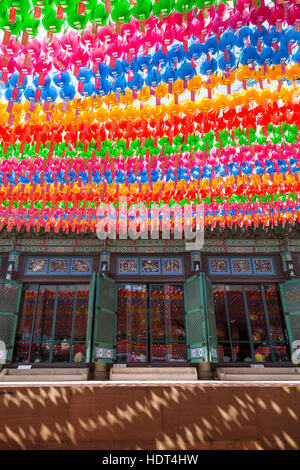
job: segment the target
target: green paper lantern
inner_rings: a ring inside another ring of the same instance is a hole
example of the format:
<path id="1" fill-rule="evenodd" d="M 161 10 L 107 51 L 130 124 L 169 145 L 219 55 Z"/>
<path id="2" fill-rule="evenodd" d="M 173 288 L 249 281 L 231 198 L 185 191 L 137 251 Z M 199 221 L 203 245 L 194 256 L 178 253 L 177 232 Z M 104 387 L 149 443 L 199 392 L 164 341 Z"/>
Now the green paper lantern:
<path id="1" fill-rule="evenodd" d="M 194 0 L 177 0 L 175 3 L 174 7 L 177 12 L 182 13 L 187 13 L 193 8 L 194 4 Z"/>
<path id="2" fill-rule="evenodd" d="M 42 20 L 42 23 L 45 29 L 54 33 L 59 33 L 61 30 L 63 24 L 63 20 L 57 19 L 56 16 L 56 11 L 50 8 L 45 11 L 45 12 L 44 16 Z"/>
<path id="3" fill-rule="evenodd" d="M 168 144 L 168 139 L 166 136 L 161 138 L 158 140 L 158 142 L 160 146 L 164 146 Z"/>
<path id="4" fill-rule="evenodd" d="M 16 14 L 19 15 L 26 15 L 29 13 L 31 6 L 29 0 L 8 0 L 7 3 L 7 7 L 8 9 L 12 8 L 16 8 Z"/>
<path id="5" fill-rule="evenodd" d="M 67 0 L 55 0 L 56 7 L 57 6 L 61 6 L 59 7 L 67 8 L 69 3 L 69 1 Z"/>
<path id="6" fill-rule="evenodd" d="M 40 22 L 39 20 L 34 18 L 30 15 L 27 15 L 23 20 L 21 24 L 21 28 L 22 30 L 27 32 L 28 33 L 32 36 L 37 36 L 39 29 Z"/>
<path id="7" fill-rule="evenodd" d="M 41 8 L 42 10 L 50 8 L 54 6 L 54 0 L 32 0 L 33 7 L 37 6 Z"/>
<path id="8" fill-rule="evenodd" d="M 89 14 L 89 19 L 91 23 L 95 22 L 98 26 L 102 26 L 106 25 L 109 17 L 109 15 L 105 10 L 105 9 L 104 5 L 97 5 Z"/>
<path id="9" fill-rule="evenodd" d="M 177 145 L 181 145 L 179 144 L 183 143 L 184 137 L 181 135 L 177 135 L 179 136 L 175 136 L 173 139 L 174 144 Z"/>
<path id="10" fill-rule="evenodd" d="M 155 2 L 153 5 L 153 13 L 158 17 L 165 17 L 169 16 L 169 15 L 173 9 L 174 5 L 174 0 L 160 0 L 160 2 Z"/>
<path id="11" fill-rule="evenodd" d="M 216 0 L 195 0 L 195 4 L 197 8 L 201 9 L 206 8 L 211 8 L 214 4 L 215 6 Z"/>
<path id="12" fill-rule="evenodd" d="M 88 15 L 85 13 L 84 15 L 78 14 L 78 10 L 77 8 L 78 6 L 76 1 L 76 6 L 75 10 L 74 8 L 75 7 L 71 6 L 67 9 L 67 21 L 70 27 L 77 30 L 83 30 L 85 27 L 88 21 Z"/>
<path id="13" fill-rule="evenodd" d="M 131 18 L 131 7 L 130 3 L 125 0 L 123 1 L 116 2 L 112 8 L 111 13 L 111 17 L 114 22 L 127 23 L 129 23 Z"/>
<path id="14" fill-rule="evenodd" d="M 0 4 L 0 15 L 1 17 L 4 16 L 5 12 L 7 12 L 8 6 L 8 0 L 3 0 Z"/>
<path id="15" fill-rule="evenodd" d="M 0 17 L 0 29 L 8 31 L 10 31 L 13 36 L 18 36 L 20 32 L 21 26 L 21 21 L 19 16 L 16 17 L 16 21 L 14 23 L 10 23 L 9 20 L 9 14 L 8 9 L 4 14 L 4 16 Z"/>
<path id="16" fill-rule="evenodd" d="M 86 6 L 86 10 L 90 11 L 94 9 L 95 7 L 96 9 L 97 4 L 97 0 L 81 0 L 85 5 Z"/>
<path id="17" fill-rule="evenodd" d="M 145 21 L 148 20 L 151 14 L 152 10 L 152 2 L 149 0 L 137 0 L 137 4 L 132 8 L 132 16 L 137 19 L 141 21 Z"/>

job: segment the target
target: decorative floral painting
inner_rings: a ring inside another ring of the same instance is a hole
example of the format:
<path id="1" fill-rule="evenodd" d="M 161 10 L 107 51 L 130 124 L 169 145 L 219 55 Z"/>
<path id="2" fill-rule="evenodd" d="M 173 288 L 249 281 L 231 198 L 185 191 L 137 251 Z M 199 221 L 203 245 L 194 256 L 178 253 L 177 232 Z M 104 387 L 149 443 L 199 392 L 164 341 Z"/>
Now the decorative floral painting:
<path id="1" fill-rule="evenodd" d="M 138 258 L 120 258 L 119 261 L 119 274 L 138 274 Z"/>
<path id="2" fill-rule="evenodd" d="M 59 274 L 59 273 L 63 274 L 67 274 L 69 270 L 69 260 L 67 259 L 52 259 L 50 260 L 50 264 L 49 273 L 52 274 Z"/>
<path id="3" fill-rule="evenodd" d="M 232 266 L 232 273 L 235 274 L 251 274 L 252 272 L 250 261 L 250 259 L 246 259 L 248 258 L 244 259 L 233 259 L 231 260 Z"/>
<path id="4" fill-rule="evenodd" d="M 267 258 L 263 259 L 255 259 L 253 260 L 254 264 L 254 269 L 256 274 L 262 274 L 266 273 L 273 274 L 274 272 L 272 260 L 271 258 Z"/>
<path id="5" fill-rule="evenodd" d="M 47 267 L 48 261 L 47 259 L 34 259 L 32 258 L 28 260 L 27 271 L 28 274 L 39 274 L 43 273 L 44 275 L 47 271 Z"/>
<path id="6" fill-rule="evenodd" d="M 182 259 L 180 258 L 164 258 L 163 261 L 163 273 L 166 274 L 179 274 L 183 272 L 182 261 Z"/>
<path id="7" fill-rule="evenodd" d="M 146 274 L 156 274 L 160 273 L 160 262 L 159 258 L 152 258 L 154 259 L 148 258 L 142 258 L 141 261 L 141 273 Z"/>
<path id="8" fill-rule="evenodd" d="M 227 274 L 230 272 L 229 269 L 229 264 L 227 259 L 215 258 L 211 259 L 210 260 L 210 272 L 213 274 L 220 274 L 224 273 Z"/>
<path id="9" fill-rule="evenodd" d="M 74 274 L 86 274 L 91 272 L 91 260 L 89 259 L 74 259 L 72 260 L 72 264 L 71 273 Z"/>

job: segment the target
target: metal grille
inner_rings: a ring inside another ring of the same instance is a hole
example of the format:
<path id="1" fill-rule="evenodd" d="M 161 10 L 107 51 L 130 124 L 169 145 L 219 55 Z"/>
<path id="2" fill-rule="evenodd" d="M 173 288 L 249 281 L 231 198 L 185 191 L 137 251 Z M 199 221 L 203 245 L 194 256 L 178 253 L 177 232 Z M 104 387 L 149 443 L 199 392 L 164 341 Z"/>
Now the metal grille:
<path id="1" fill-rule="evenodd" d="M 300 315 L 298 314 L 291 314 L 290 317 L 290 324 L 292 332 L 293 340 L 293 341 L 298 340 L 300 340 Z"/>
<path id="2" fill-rule="evenodd" d="M 199 278 L 193 278 L 195 279 L 188 280 L 186 283 L 186 310 L 188 311 L 196 309 L 199 309 L 201 304 L 200 293 L 199 282 L 200 282 Z"/>
<path id="3" fill-rule="evenodd" d="M 191 346 L 199 343 L 206 342 L 205 322 L 205 318 L 202 312 L 202 311 L 199 310 L 187 315 L 187 321 L 188 337 L 189 345 Z"/>
<path id="4" fill-rule="evenodd" d="M 98 320 L 96 336 L 96 342 L 108 344 L 114 344 L 115 334 L 115 314 L 108 313 L 101 310 L 99 313 Z"/>
<path id="5" fill-rule="evenodd" d="M 18 308 L 18 296 L 20 285 L 13 281 L 0 280 L 0 312 L 16 312 Z"/>
<path id="6" fill-rule="evenodd" d="M 15 318 L 14 315 L 0 315 L 0 341 L 4 341 L 6 348 L 11 347 L 13 346 L 12 341 L 13 343 L 13 339 L 12 337 L 14 329 Z"/>
<path id="7" fill-rule="evenodd" d="M 287 305 L 287 309 L 289 312 L 296 311 L 300 311 L 300 279 L 298 282 L 292 283 L 287 283 L 283 285 L 284 292 Z"/>
<path id="8" fill-rule="evenodd" d="M 115 312 L 116 310 L 116 288 L 115 283 L 111 280 L 105 278 L 101 278 L 100 281 L 100 297 L 99 301 L 101 305 L 101 308 L 107 309 L 112 311 Z"/>

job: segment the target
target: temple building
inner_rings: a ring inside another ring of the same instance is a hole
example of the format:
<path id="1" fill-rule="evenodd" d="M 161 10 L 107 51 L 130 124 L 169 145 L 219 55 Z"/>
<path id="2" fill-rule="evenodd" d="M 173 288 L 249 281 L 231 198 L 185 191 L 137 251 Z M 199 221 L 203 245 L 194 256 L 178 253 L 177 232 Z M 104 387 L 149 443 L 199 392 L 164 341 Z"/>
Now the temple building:
<path id="1" fill-rule="evenodd" d="M 0 240 L 1 266 L 0 320 L 1 362 L 8 369 L 28 364 L 34 367 L 84 367 L 89 369 L 91 378 L 108 379 L 111 367 L 166 366 L 177 367 L 179 378 L 181 366 L 196 367 L 199 377 L 210 378 L 217 367 L 249 367 L 255 365 L 291 367 L 297 363 L 297 350 L 300 327 L 300 239 L 297 229 L 289 230 L 252 231 L 247 235 L 228 230 L 206 236 L 202 250 L 187 252 L 184 240 L 100 240 L 93 234 L 82 234 L 74 238 L 56 234 L 35 237 L 18 233 L 11 237 L 6 232 Z"/>

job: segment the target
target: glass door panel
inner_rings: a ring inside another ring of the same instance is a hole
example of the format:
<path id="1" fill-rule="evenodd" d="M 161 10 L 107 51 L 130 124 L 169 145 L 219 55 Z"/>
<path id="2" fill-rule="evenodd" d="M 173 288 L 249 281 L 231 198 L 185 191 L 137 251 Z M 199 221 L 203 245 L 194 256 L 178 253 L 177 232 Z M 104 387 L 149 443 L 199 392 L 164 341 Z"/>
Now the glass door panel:
<path id="1" fill-rule="evenodd" d="M 281 304 L 279 290 L 273 283 L 268 285 L 262 285 L 266 305 L 266 309 L 269 321 L 269 336 L 271 341 L 273 356 L 275 362 L 285 362 L 290 360 L 290 351 L 288 342 L 284 332 L 285 328 L 283 313 L 281 308 Z"/>
<path id="2" fill-rule="evenodd" d="M 147 362 L 148 340 L 147 315 L 147 285 L 128 285 L 120 285 L 118 289 L 118 303 L 117 326 L 117 362 Z"/>
<path id="3" fill-rule="evenodd" d="M 74 317 L 73 338 L 73 342 L 76 341 L 85 342 L 88 318 L 89 291 L 89 286 L 82 285 L 77 286 L 75 303 L 76 302 Z"/>
<path id="4" fill-rule="evenodd" d="M 213 290 L 214 304 L 216 320 L 217 335 L 220 341 L 229 341 L 230 339 L 227 319 L 225 301 L 225 293 L 223 285 L 213 285 Z"/>
<path id="5" fill-rule="evenodd" d="M 89 285 L 25 285 L 23 304 L 18 330 L 14 360 L 18 362 L 84 362 L 85 358 L 89 294 Z"/>
<path id="6" fill-rule="evenodd" d="M 131 340 L 132 344 L 131 353 L 131 361 L 136 362 L 147 362 L 147 337 L 148 333 L 147 322 L 147 290 L 146 285 L 132 285 L 131 294 L 131 302 L 132 306 L 131 315 Z"/>
<path id="7" fill-rule="evenodd" d="M 230 326 L 230 331 L 232 342 L 232 356 L 233 362 L 252 362 L 252 354 L 248 330 L 248 326 L 246 314 L 246 310 L 244 300 L 243 286 L 226 286 L 226 295 L 227 301 Z"/>
<path id="8" fill-rule="evenodd" d="M 27 289 L 24 294 L 23 304 L 23 308 L 21 312 L 21 320 L 17 328 L 16 338 L 15 361 L 20 362 L 26 362 L 29 360 L 30 348 L 31 337 L 35 311 L 38 292 L 38 285 L 29 285 Z"/>
<path id="9" fill-rule="evenodd" d="M 242 286 L 226 286 L 226 290 L 230 322 L 231 336 L 233 341 L 249 341 L 247 322 L 244 301 Z"/>
<path id="10" fill-rule="evenodd" d="M 174 285 L 165 285 L 165 310 L 167 329 L 168 361 L 186 361 L 187 358 L 186 353 L 185 320 L 184 299 L 183 287 Z"/>
<path id="11" fill-rule="evenodd" d="M 272 356 L 269 342 L 267 322 L 265 316 L 264 303 L 260 285 L 251 285 L 245 286 L 245 290 L 247 303 L 248 313 L 251 326 L 252 337 L 254 353 L 255 362 L 272 362 Z"/>
<path id="12" fill-rule="evenodd" d="M 224 285 L 213 285 L 213 292 L 214 304 L 216 323 L 217 334 L 218 340 L 218 346 L 219 358 L 220 362 L 232 362 L 232 357 L 231 338 L 229 329 L 227 324 L 229 324 L 226 306 L 226 297 Z"/>
<path id="13" fill-rule="evenodd" d="M 40 286 L 38 296 L 37 305 L 34 328 L 33 331 L 33 339 L 35 343 L 42 342 L 47 342 L 51 341 L 53 320 L 54 313 L 56 300 L 56 286 Z"/>
<path id="14" fill-rule="evenodd" d="M 72 345 L 72 361 L 77 363 L 84 362 L 86 354 L 86 337 L 88 318 L 89 294 L 89 285 L 77 285 L 76 291 L 75 306 L 74 317 L 73 322 Z"/>
<path id="15" fill-rule="evenodd" d="M 258 285 L 251 285 L 245 287 L 247 302 L 248 312 L 250 320 L 252 333 L 252 337 L 254 342 L 262 342 L 268 340 L 268 336 L 267 325 L 265 316 L 263 299 L 260 286 Z"/>
<path id="16" fill-rule="evenodd" d="M 54 341 L 70 341 L 72 333 L 73 312 L 74 308 L 75 292 L 75 286 L 60 286 L 58 290 L 58 294 L 55 324 Z"/>
<path id="17" fill-rule="evenodd" d="M 40 286 L 38 296 L 33 333 L 32 340 L 30 362 L 48 362 L 50 359 L 50 354 L 52 335 L 53 320 L 56 301 L 56 286 L 47 285 L 45 286 Z"/>
<path id="18" fill-rule="evenodd" d="M 166 338 L 166 326 L 165 303 L 165 297 L 164 286 L 163 284 L 159 285 L 152 284 L 150 287 L 150 330 L 151 352 L 151 361 L 165 361 L 167 357 Z"/>
<path id="19" fill-rule="evenodd" d="M 57 296 L 57 304 L 55 322 L 53 353 L 52 361 L 57 362 L 70 362 L 72 328 L 74 308 L 76 295 L 76 291 L 74 286 L 59 286 Z"/>
<path id="20" fill-rule="evenodd" d="M 118 288 L 117 346 L 117 362 L 140 362 L 187 361 L 186 347 L 185 326 L 184 294 L 182 285 L 147 284 L 120 284 Z"/>
<path id="21" fill-rule="evenodd" d="M 33 285 L 25 292 L 24 299 L 23 308 L 21 316 L 21 321 L 17 330 L 17 339 L 24 341 L 30 341 L 32 330 L 34 315 L 37 296 L 38 286 Z"/>
<path id="22" fill-rule="evenodd" d="M 264 291 L 264 295 L 269 319 L 270 327 L 270 336 L 272 340 L 277 341 L 285 341 L 284 330 L 283 319 L 281 314 L 279 292 L 275 287 L 275 285 L 271 284 L 269 285 L 264 285 L 263 287 Z"/>
<path id="23" fill-rule="evenodd" d="M 122 363 L 123 362 L 130 362 L 131 346 L 130 335 L 131 327 L 130 329 L 131 313 L 131 286 L 122 286 L 124 285 L 118 287 L 118 301 L 117 324 L 117 361 Z"/>
<path id="24" fill-rule="evenodd" d="M 231 285 L 213 285 L 214 300 L 218 338 L 218 346 L 221 362 L 254 362 L 258 363 L 279 362 L 285 362 L 290 360 L 288 341 L 285 336 L 285 328 L 278 287 L 274 284 L 258 285 L 247 285 L 240 286 Z"/>

